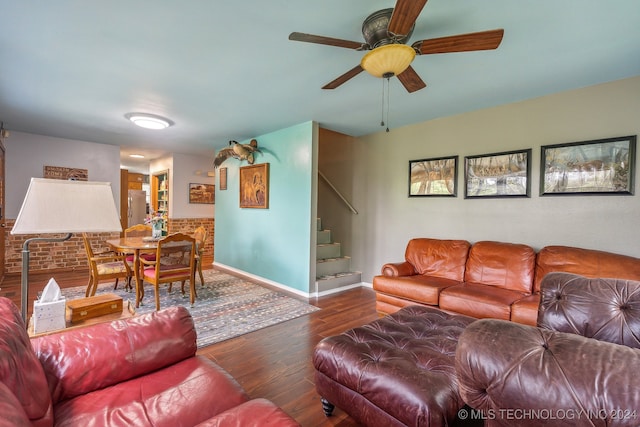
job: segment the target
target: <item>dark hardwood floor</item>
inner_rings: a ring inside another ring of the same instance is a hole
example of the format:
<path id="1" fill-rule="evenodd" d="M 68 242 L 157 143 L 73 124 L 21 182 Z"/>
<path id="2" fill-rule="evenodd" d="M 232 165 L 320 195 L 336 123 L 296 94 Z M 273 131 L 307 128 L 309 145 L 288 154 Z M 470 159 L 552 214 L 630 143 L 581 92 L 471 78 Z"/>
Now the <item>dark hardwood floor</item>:
<path id="1" fill-rule="evenodd" d="M 252 398 L 263 397 L 272 401 L 300 423 L 304 427 L 323 427 L 330 426 L 350 427 L 359 425 L 337 407 L 332 417 L 325 417 L 322 411 L 319 397 L 315 391 L 311 358 L 315 344 L 324 337 L 337 334 L 347 329 L 364 324 L 377 318 L 374 292 L 368 288 L 358 288 L 320 298 L 304 299 L 292 293 L 288 295 L 321 307 L 319 311 L 201 349 L 198 353 L 214 361 L 230 373 L 242 386 Z M 43 289 L 50 277 L 54 277 L 61 287 L 86 286 L 88 279 L 88 271 L 30 274 L 28 309 L 30 314 L 36 294 Z M 0 287 L 0 295 L 12 299 L 20 308 L 20 274 L 6 276 Z"/>

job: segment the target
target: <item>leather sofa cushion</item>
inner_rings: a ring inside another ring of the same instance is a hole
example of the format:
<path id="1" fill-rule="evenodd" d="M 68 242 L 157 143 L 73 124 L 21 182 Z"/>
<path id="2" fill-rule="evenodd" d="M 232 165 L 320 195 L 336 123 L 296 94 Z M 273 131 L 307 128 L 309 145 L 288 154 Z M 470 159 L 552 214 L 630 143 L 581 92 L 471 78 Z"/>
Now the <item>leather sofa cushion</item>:
<path id="1" fill-rule="evenodd" d="M 236 382 L 223 370 L 206 358 L 198 355 L 142 376 L 60 402 L 56 407 L 56 426 L 98 426 L 125 427 L 129 426 L 144 427 L 170 427 L 195 425 L 247 401 L 248 397 Z"/>
<path id="2" fill-rule="evenodd" d="M 533 326 L 537 326 L 538 311 L 540 303 L 540 294 L 536 293 L 517 300 L 511 306 L 511 319 L 509 320 L 519 323 Z"/>
<path id="3" fill-rule="evenodd" d="M 48 377 L 50 390 L 54 403 L 119 383 L 173 364 L 195 355 L 196 349 L 196 334 L 191 316 L 185 307 L 177 306 L 155 312 L 130 318 L 67 331 L 63 334 L 53 334 L 32 339 L 32 345 Z M 112 362 L 118 360 L 117 366 Z"/>
<path id="4" fill-rule="evenodd" d="M 509 320 L 511 316 L 511 304 L 515 301 L 522 298 L 524 294 L 519 292 L 494 286 L 488 286 L 483 284 L 465 283 L 466 284 L 449 287 L 443 290 L 440 295 L 439 303 L 439 307 L 445 311 L 458 313 L 477 318 L 484 318 L 486 317 Z"/>
<path id="5" fill-rule="evenodd" d="M 460 281 L 464 279 L 464 274 L 470 243 L 463 240 L 445 240 L 425 238 L 416 238 L 409 241 L 405 253 L 405 260 L 412 264 L 418 275 L 419 274 Z"/>
<path id="6" fill-rule="evenodd" d="M 5 392 L 12 394 L 21 405 L 23 413 L 36 425 L 53 425 L 52 403 L 44 371 L 31 346 L 26 327 L 19 311 L 12 301 L 7 298 L 1 297 L 0 302 L 0 360 L 0 382 L 6 386 Z"/>
<path id="7" fill-rule="evenodd" d="M 534 249 L 526 245 L 491 241 L 482 241 L 474 244 L 470 249 L 465 271 L 464 280 L 466 282 L 483 284 L 525 293 L 532 293 L 536 256 Z"/>
<path id="8" fill-rule="evenodd" d="M 460 284 L 460 282 L 454 280 L 424 275 L 417 275 L 413 276 L 404 276 L 398 277 L 376 276 L 374 279 L 373 286 L 376 291 L 389 294 L 398 297 L 428 305 L 438 305 L 439 295 L 441 290 L 448 287 Z"/>
<path id="9" fill-rule="evenodd" d="M 542 282 L 541 297 L 538 324 L 542 328 L 571 333 L 640 349 L 640 281 L 600 278 L 594 279 L 568 273 L 556 272 L 546 275 Z"/>
<path id="10" fill-rule="evenodd" d="M 628 256 L 601 251 L 563 246 L 547 246 L 539 251 L 536 261 L 536 274 L 534 282 L 534 291 L 539 292 L 541 282 L 548 273 L 559 271 L 571 273 L 593 278 L 602 277 L 607 278 L 611 277 L 632 280 L 640 280 L 640 259 Z"/>
<path id="11" fill-rule="evenodd" d="M 456 366 L 460 395 L 468 405 L 491 415 L 485 426 L 500 426 L 537 427 L 541 425 L 584 426 L 639 426 L 640 395 L 636 392 L 638 379 L 635 373 L 640 371 L 640 351 L 628 347 L 604 342 L 572 334 L 562 333 L 496 319 L 481 319 L 468 326 L 460 336 L 456 354 Z"/>

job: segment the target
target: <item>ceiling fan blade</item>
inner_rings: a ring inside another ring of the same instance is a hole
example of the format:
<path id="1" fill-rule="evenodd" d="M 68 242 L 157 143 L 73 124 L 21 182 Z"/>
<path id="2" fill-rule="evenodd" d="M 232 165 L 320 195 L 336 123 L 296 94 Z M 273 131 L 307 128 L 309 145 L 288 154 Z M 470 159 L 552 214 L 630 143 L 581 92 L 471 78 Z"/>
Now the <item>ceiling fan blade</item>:
<path id="1" fill-rule="evenodd" d="M 394 35 L 407 35 L 413 26 L 415 22 L 428 0 L 397 0 L 388 27 L 388 32 Z"/>
<path id="2" fill-rule="evenodd" d="M 496 49 L 500 45 L 504 33 L 504 29 L 497 29 L 480 32 L 471 33 L 419 41 L 412 44 L 412 47 L 416 50 L 418 54 L 431 54 L 457 52 L 461 52 Z"/>
<path id="3" fill-rule="evenodd" d="M 408 92 L 411 93 L 426 87 L 426 83 L 422 80 L 413 68 L 410 65 L 408 68 L 397 76 L 399 80 Z"/>
<path id="4" fill-rule="evenodd" d="M 357 66 L 335 79 L 331 82 L 322 87 L 322 89 L 334 89 L 361 73 L 363 69 L 359 64 Z"/>
<path id="5" fill-rule="evenodd" d="M 292 32 L 289 36 L 289 40 L 297 41 L 320 44 L 351 49 L 360 50 L 365 50 L 366 48 L 364 43 L 356 42 L 347 40 L 302 33 L 296 32 Z"/>

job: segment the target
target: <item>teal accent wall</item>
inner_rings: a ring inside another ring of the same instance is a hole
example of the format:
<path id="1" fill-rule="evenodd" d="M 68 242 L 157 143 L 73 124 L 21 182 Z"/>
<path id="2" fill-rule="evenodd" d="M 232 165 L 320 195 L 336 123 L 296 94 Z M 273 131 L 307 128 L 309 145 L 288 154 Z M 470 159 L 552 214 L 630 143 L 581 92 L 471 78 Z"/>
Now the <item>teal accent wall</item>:
<path id="1" fill-rule="evenodd" d="M 227 190 L 219 190 L 219 172 L 216 173 L 215 248 L 215 262 L 222 264 L 306 293 L 310 292 L 311 282 L 311 267 L 312 233 L 315 229 L 317 182 L 314 178 L 317 173 L 317 136 L 317 123 L 308 122 L 264 135 L 255 137 L 262 152 L 256 154 L 255 164 L 269 163 L 269 209 L 248 209 L 239 207 L 239 168 L 249 164 L 232 158 L 225 161 L 221 167 L 227 167 Z M 240 142 L 248 144 L 249 140 Z"/>

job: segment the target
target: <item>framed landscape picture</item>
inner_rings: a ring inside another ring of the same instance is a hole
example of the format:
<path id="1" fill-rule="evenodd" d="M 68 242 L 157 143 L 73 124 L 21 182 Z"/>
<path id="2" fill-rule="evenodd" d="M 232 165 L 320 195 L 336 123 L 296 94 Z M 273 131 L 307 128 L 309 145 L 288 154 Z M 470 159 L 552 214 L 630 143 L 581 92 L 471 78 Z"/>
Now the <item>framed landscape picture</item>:
<path id="1" fill-rule="evenodd" d="M 453 197 L 457 197 L 457 174 L 458 156 L 415 160 L 409 161 L 409 197 L 426 197 L 430 196 Z"/>
<path id="2" fill-rule="evenodd" d="M 209 184 L 189 183 L 189 203 L 196 204 L 215 204 L 215 187 L 213 184 Z"/>
<path id="3" fill-rule="evenodd" d="M 269 201 L 269 164 L 265 163 L 240 167 L 240 208 L 250 208 L 267 209 Z"/>
<path id="4" fill-rule="evenodd" d="M 526 197 L 530 197 L 530 177 L 531 149 L 465 157 L 465 198 Z"/>
<path id="5" fill-rule="evenodd" d="M 553 195 L 633 195 L 634 187 L 636 136 L 621 137 L 543 146 L 541 148 L 541 162 L 540 195 Z"/>

